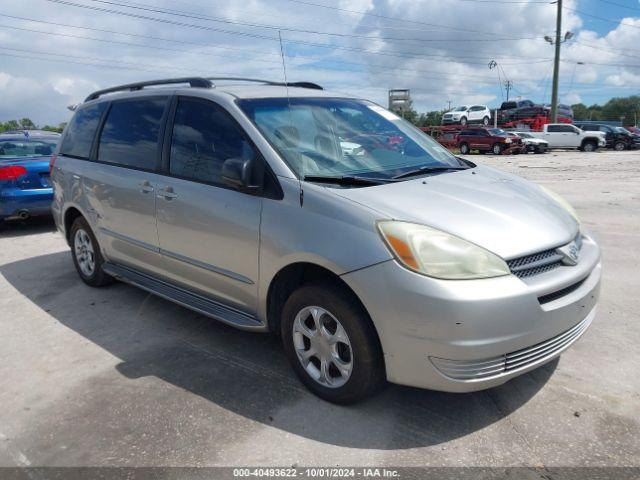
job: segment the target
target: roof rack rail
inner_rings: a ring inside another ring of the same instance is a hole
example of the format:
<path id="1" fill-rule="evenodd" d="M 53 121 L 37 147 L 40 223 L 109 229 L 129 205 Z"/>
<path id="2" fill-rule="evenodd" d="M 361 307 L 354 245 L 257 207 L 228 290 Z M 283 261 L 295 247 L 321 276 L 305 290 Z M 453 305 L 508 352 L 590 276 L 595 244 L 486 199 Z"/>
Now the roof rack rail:
<path id="1" fill-rule="evenodd" d="M 224 81 L 242 81 L 247 82 L 260 83 L 273 86 L 285 86 L 303 88 L 321 90 L 323 90 L 323 87 L 315 83 L 305 81 L 297 82 L 279 82 L 261 79 L 250 78 L 242 77 L 207 77 L 207 80 L 217 81 L 215 80 Z"/>
<path id="2" fill-rule="evenodd" d="M 213 86 L 212 82 L 208 79 L 199 77 L 185 77 L 183 78 L 165 79 L 139 82 L 113 87 L 94 92 L 85 99 L 85 102 L 96 99 L 105 94 L 123 91 L 134 91 L 142 89 L 149 86 L 166 85 L 187 83 L 194 88 L 212 88 Z"/>

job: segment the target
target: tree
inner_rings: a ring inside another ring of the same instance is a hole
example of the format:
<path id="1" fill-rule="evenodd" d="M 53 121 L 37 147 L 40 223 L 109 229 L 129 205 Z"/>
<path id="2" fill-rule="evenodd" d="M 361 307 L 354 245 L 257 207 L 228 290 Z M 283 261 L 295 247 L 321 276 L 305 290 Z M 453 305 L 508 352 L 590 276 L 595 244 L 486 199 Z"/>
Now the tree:
<path id="1" fill-rule="evenodd" d="M 19 130 L 20 128 L 18 121 L 14 120 L 9 120 L 9 121 L 2 123 L 0 121 L 0 131 L 2 131 Z"/>
<path id="2" fill-rule="evenodd" d="M 37 127 L 36 126 L 32 120 L 28 118 L 24 118 L 19 121 L 21 128 L 26 129 L 34 129 Z"/>

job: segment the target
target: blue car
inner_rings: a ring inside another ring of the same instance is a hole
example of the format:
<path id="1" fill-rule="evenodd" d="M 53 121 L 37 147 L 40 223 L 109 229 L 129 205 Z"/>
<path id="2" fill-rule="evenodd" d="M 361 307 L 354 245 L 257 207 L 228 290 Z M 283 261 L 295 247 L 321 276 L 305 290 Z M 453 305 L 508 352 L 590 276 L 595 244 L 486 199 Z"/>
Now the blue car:
<path id="1" fill-rule="evenodd" d="M 53 194 L 50 178 L 50 160 L 60 136 L 56 133 L 43 131 L 14 131 L 0 133 L 0 222 L 9 219 L 26 219 L 32 216 L 49 215 Z"/>

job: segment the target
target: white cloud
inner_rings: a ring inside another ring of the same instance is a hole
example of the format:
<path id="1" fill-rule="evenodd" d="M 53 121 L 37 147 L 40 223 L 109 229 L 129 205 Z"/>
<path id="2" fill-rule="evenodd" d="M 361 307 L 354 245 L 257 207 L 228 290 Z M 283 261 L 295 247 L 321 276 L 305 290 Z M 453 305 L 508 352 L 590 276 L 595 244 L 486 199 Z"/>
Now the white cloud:
<path id="1" fill-rule="evenodd" d="M 549 102 L 553 48 L 540 37 L 554 33 L 556 5 L 536 3 L 490 4 L 480 2 L 396 0 L 340 0 L 332 4 L 350 10 L 375 14 L 367 15 L 311 6 L 286 0 L 221 0 L 213 4 L 206 0 L 154 0 L 160 8 L 185 11 L 233 22 L 280 25 L 285 42 L 289 80 L 310 80 L 385 104 L 389 88 L 410 88 L 418 110 L 444 108 L 449 100 L 455 104 L 474 103 L 498 104 L 503 100 L 497 80 L 506 76 L 514 82 L 513 95 Z M 25 9 L 21 2 L 10 2 L 2 8 L 5 14 L 116 32 L 126 32 L 143 36 L 138 37 L 4 18 L 5 25 L 60 34 L 54 35 L 0 28 L 0 121 L 26 115 L 41 123 L 56 123 L 68 119 L 67 104 L 77 102 L 95 89 L 144 79 L 191 75 L 243 76 L 282 79 L 282 68 L 276 30 L 108 6 L 112 9 L 179 22 L 200 25 L 207 29 L 191 28 L 94 11 L 37 0 L 31 1 L 38 8 Z M 564 45 L 560 88 L 565 103 L 594 91 L 602 97 L 605 86 L 613 90 L 640 86 L 639 69 L 596 64 L 637 64 L 640 57 L 640 18 L 625 18 L 624 23 L 603 36 L 584 28 L 579 16 L 566 10 L 563 29 L 576 32 L 575 40 Z M 295 42 L 341 46 L 342 50 Z M 310 31 L 333 32 L 344 36 L 319 35 Z M 500 69 L 488 69 L 490 59 L 498 62 Z M 578 0 L 565 0 L 566 7 L 573 8 Z M 241 32 L 249 35 L 230 35 L 219 30 Z M 401 17 L 408 21 L 389 20 L 383 17 Z M 494 42 L 495 38 L 523 39 Z M 101 42 L 76 37 L 93 37 Z"/>

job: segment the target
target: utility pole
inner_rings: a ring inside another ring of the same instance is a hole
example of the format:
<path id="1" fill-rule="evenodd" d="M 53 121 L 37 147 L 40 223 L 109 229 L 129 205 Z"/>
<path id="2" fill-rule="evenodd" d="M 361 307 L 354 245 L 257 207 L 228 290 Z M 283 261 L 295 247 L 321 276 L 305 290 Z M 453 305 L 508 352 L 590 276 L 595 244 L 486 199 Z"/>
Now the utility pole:
<path id="1" fill-rule="evenodd" d="M 510 80 L 506 80 L 504 83 L 504 84 L 506 91 L 506 101 L 509 101 L 509 95 L 510 91 L 513 86 L 513 82 Z"/>
<path id="2" fill-rule="evenodd" d="M 450 111 L 451 109 L 451 102 L 452 104 L 451 100 L 446 101 L 448 102 L 448 107 L 447 111 Z"/>
<path id="3" fill-rule="evenodd" d="M 561 32 L 562 26 L 562 6 L 563 0 L 557 0 L 551 3 L 557 3 L 557 9 L 556 30 L 555 39 L 545 35 L 544 39 L 549 43 L 555 46 L 554 67 L 552 90 L 551 122 L 553 123 L 557 122 L 558 97 L 560 58 L 561 44 L 571 39 L 575 35 L 571 32 L 567 31 L 562 38 Z"/>
<path id="4" fill-rule="evenodd" d="M 562 0 L 557 0 L 557 13 L 556 26 L 555 47 L 554 68 L 552 90 L 551 123 L 556 123 L 557 121 L 558 95 L 559 81 L 559 69 L 560 63 L 561 41 L 562 17 Z"/>

